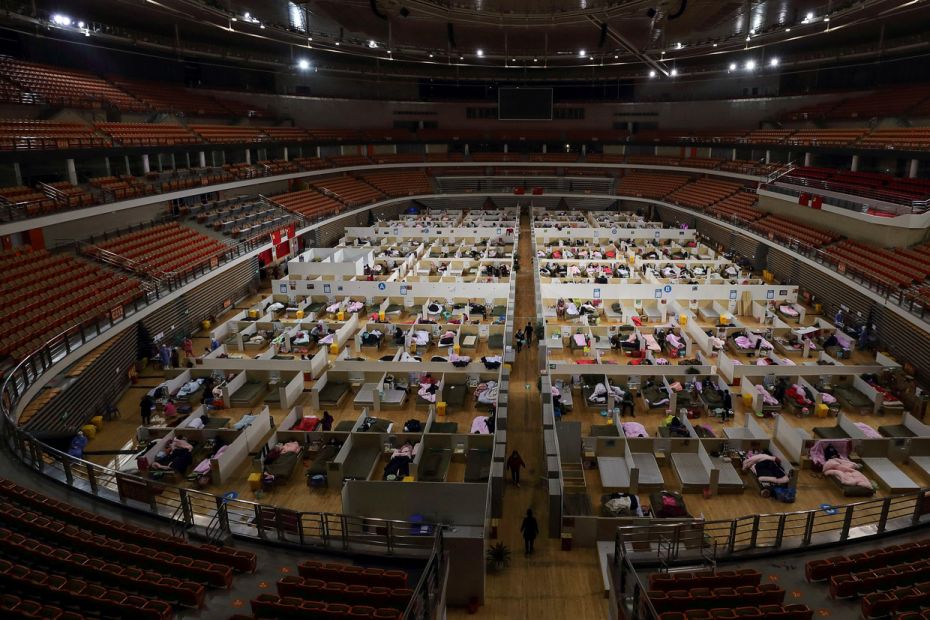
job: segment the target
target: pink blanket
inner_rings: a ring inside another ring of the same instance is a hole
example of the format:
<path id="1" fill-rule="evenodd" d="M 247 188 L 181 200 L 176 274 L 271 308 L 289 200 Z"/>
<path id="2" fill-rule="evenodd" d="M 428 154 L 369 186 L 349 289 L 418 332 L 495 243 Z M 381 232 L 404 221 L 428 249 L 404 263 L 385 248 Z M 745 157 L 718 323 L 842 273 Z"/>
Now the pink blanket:
<path id="1" fill-rule="evenodd" d="M 778 307 L 782 313 L 788 316 L 795 317 L 799 315 L 798 311 L 793 308 L 792 306 L 782 305 Z"/>
<path id="2" fill-rule="evenodd" d="M 573 339 L 575 346 L 582 347 L 586 346 L 587 342 L 583 334 L 574 334 Z"/>
<path id="3" fill-rule="evenodd" d="M 858 486 L 871 489 L 873 488 L 871 481 L 858 470 L 859 466 L 851 461 L 840 458 L 834 458 L 823 464 L 823 473 L 836 479 L 845 486 Z"/>
<path id="4" fill-rule="evenodd" d="M 771 406 L 779 405 L 779 401 L 771 394 L 766 390 L 764 386 L 760 384 L 755 386 L 756 391 L 762 396 L 763 403 L 766 405 L 773 405 Z"/>
<path id="5" fill-rule="evenodd" d="M 487 423 L 488 418 L 485 416 L 476 416 L 473 420 L 470 431 L 471 434 L 489 434 L 490 432 Z"/>
<path id="6" fill-rule="evenodd" d="M 420 385 L 420 387 L 418 391 L 418 395 L 426 401 L 431 403 L 435 403 L 437 399 L 438 390 L 431 392 L 430 389 L 432 387 L 433 383 L 425 383 Z"/>
<path id="7" fill-rule="evenodd" d="M 881 434 L 879 433 L 873 428 L 867 424 L 862 422 L 856 422 L 855 425 L 858 428 L 865 434 L 867 438 L 875 439 L 882 438 Z"/>
<path id="8" fill-rule="evenodd" d="M 742 468 L 744 471 L 750 469 L 755 475 L 756 471 L 756 466 L 759 462 L 766 461 L 777 461 L 776 457 L 763 453 L 759 453 L 746 458 L 743 462 Z M 777 484 L 785 484 L 789 481 L 790 477 L 786 474 L 777 478 L 770 476 L 758 476 L 758 480 L 761 482 Z"/>
<path id="9" fill-rule="evenodd" d="M 826 460 L 824 457 L 824 450 L 828 445 L 832 445 L 842 457 L 848 456 L 851 448 L 851 442 L 847 439 L 841 439 L 839 440 L 818 440 L 810 449 L 809 455 L 813 464 L 818 466 L 822 466 Z"/>
<path id="10" fill-rule="evenodd" d="M 649 334 L 643 336 L 645 340 L 648 350 L 656 352 L 661 351 L 661 348 L 653 335 Z"/>
<path id="11" fill-rule="evenodd" d="M 682 343 L 680 337 L 674 334 L 670 334 L 666 336 L 666 342 L 675 348 L 682 348 Z"/>
<path id="12" fill-rule="evenodd" d="M 626 437 L 649 437 L 649 435 L 645 428 L 642 424 L 635 422 L 622 422 L 621 426 Z"/>

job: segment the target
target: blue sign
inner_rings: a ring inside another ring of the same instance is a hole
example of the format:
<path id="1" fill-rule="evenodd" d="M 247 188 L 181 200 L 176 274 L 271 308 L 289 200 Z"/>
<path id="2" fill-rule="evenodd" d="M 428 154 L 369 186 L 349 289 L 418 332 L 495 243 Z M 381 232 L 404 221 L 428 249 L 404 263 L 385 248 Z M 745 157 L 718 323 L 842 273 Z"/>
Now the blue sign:
<path id="1" fill-rule="evenodd" d="M 672 289 L 672 286 L 670 285 L 665 285 L 663 290 L 664 290 L 665 293 L 671 293 Z"/>
<path id="2" fill-rule="evenodd" d="M 378 289 L 380 290 L 384 290 L 386 289 L 386 285 L 384 282 L 380 282 L 378 285 Z"/>
<path id="3" fill-rule="evenodd" d="M 618 229 L 616 227 L 611 230 L 611 234 L 616 235 L 618 233 Z"/>
<path id="4" fill-rule="evenodd" d="M 287 284 L 285 283 L 280 283 L 279 287 L 282 294 L 287 294 L 288 290 Z"/>

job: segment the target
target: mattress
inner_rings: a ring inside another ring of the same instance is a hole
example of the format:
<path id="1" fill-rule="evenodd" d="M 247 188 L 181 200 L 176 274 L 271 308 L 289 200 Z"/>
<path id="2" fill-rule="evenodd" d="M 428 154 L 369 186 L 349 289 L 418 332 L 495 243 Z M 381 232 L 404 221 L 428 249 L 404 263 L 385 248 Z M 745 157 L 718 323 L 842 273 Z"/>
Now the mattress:
<path id="1" fill-rule="evenodd" d="M 639 453 L 633 452 L 632 457 L 635 465 L 639 471 L 638 482 L 639 486 L 659 486 L 664 485 L 665 481 L 656 459 L 652 453 Z"/>
<path id="2" fill-rule="evenodd" d="M 370 446 L 358 446 L 351 450 L 343 465 L 343 479 L 367 479 L 371 473 L 373 466 L 381 451 L 380 446 L 376 445 Z"/>
<path id="3" fill-rule="evenodd" d="M 310 305 L 305 308 L 306 313 L 318 313 L 326 307 L 326 302 L 317 302 Z"/>
<path id="4" fill-rule="evenodd" d="M 274 475 L 276 479 L 286 479 L 290 477 L 303 454 L 302 448 L 299 452 L 289 452 L 280 456 L 271 463 L 265 467 L 268 472 Z"/>
<path id="5" fill-rule="evenodd" d="M 625 457 L 597 457 L 598 468 L 600 473 L 601 483 L 602 487 L 606 489 L 624 489 L 629 488 L 630 480 Z"/>
<path id="6" fill-rule="evenodd" d="M 848 386 L 835 386 L 833 395 L 845 406 L 858 409 L 873 408 L 873 403 L 864 394 L 854 387 Z"/>
<path id="7" fill-rule="evenodd" d="M 467 335 L 462 338 L 462 342 L 461 344 L 462 348 L 475 348 L 477 345 L 477 336 L 473 335 Z"/>
<path id="8" fill-rule="evenodd" d="M 465 482 L 474 482 L 472 483 L 486 482 L 490 476 L 490 472 L 492 459 L 492 454 L 490 450 L 476 449 L 470 449 L 466 457 Z"/>
<path id="9" fill-rule="evenodd" d="M 352 430 L 355 425 L 355 421 L 350 421 L 342 421 L 336 424 L 334 431 L 338 432 L 348 432 Z"/>
<path id="10" fill-rule="evenodd" d="M 447 448 L 433 448 L 426 451 L 423 455 L 417 469 L 417 481 L 440 482 L 445 481 L 451 459 L 451 449 Z"/>
<path id="11" fill-rule="evenodd" d="M 694 486 L 703 488 L 709 484 L 709 475 L 697 453 L 672 453 L 671 458 L 672 464 L 681 483 L 683 490 L 694 490 Z"/>
<path id="12" fill-rule="evenodd" d="M 834 426 L 830 427 L 816 427 L 812 429 L 814 434 L 818 437 L 825 439 L 842 439 L 849 438 L 848 433 L 839 426 Z"/>
<path id="13" fill-rule="evenodd" d="M 443 399 L 449 407 L 455 406 L 460 407 L 464 404 L 467 390 L 467 386 L 463 385 L 448 385 L 444 387 L 443 395 Z"/>
<path id="14" fill-rule="evenodd" d="M 266 382 L 258 381 L 248 381 L 230 396 L 230 405 L 236 407 L 249 407 L 255 404 L 263 396 L 267 386 Z"/>
<path id="15" fill-rule="evenodd" d="M 489 349 L 503 349 L 504 334 L 491 334 L 488 339 L 488 345 Z"/>
<path id="16" fill-rule="evenodd" d="M 719 462 L 717 467 L 719 471 L 718 486 L 719 489 L 735 490 L 744 488 L 744 483 L 739 473 L 731 463 L 723 462 Z"/>
<path id="17" fill-rule="evenodd" d="M 592 425 L 591 428 L 590 436 L 599 437 L 616 437 L 620 436 L 616 425 L 612 424 L 608 424 L 606 425 Z"/>
<path id="18" fill-rule="evenodd" d="M 914 464 L 925 476 L 930 476 L 930 456 L 910 456 L 909 458 L 910 462 Z"/>
<path id="19" fill-rule="evenodd" d="M 877 478 L 881 485 L 888 489 L 891 493 L 897 493 L 915 491 L 921 488 L 921 486 L 904 473 L 900 468 L 887 458 L 881 457 L 879 458 L 863 458 L 862 461 L 864 468 L 871 473 L 874 478 Z"/>
<path id="20" fill-rule="evenodd" d="M 902 425 L 884 425 L 878 427 L 878 432 L 885 437 L 892 437 L 907 438 L 916 436 L 914 432 L 909 429 L 905 425 L 901 424 Z"/>
<path id="21" fill-rule="evenodd" d="M 328 382 L 321 391 L 319 395 L 319 399 L 320 405 L 327 405 L 334 406 L 339 404 L 342 399 L 349 390 L 349 386 L 347 383 L 335 382 Z"/>
<path id="22" fill-rule="evenodd" d="M 337 455 L 342 446 L 324 445 L 318 453 L 316 457 L 307 470 L 307 476 L 326 475 L 328 471 L 328 463 L 332 461 Z"/>
<path id="23" fill-rule="evenodd" d="M 433 421 L 427 431 L 430 433 L 444 433 L 453 434 L 457 432 L 458 428 L 458 424 L 454 422 L 437 422 Z"/>

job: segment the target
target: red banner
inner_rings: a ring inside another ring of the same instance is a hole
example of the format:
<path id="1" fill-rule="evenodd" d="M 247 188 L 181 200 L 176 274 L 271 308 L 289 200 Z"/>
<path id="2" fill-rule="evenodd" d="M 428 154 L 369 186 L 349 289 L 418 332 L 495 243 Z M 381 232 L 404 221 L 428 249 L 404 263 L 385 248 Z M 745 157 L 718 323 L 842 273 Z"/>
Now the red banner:
<path id="1" fill-rule="evenodd" d="M 124 316 L 122 304 L 118 306 L 114 307 L 110 310 L 111 321 L 114 322 L 121 320 Z"/>
<path id="2" fill-rule="evenodd" d="M 271 237 L 272 243 L 274 246 L 278 246 L 283 243 L 288 241 L 296 236 L 296 224 L 290 224 L 287 228 L 283 228 L 272 232 Z"/>

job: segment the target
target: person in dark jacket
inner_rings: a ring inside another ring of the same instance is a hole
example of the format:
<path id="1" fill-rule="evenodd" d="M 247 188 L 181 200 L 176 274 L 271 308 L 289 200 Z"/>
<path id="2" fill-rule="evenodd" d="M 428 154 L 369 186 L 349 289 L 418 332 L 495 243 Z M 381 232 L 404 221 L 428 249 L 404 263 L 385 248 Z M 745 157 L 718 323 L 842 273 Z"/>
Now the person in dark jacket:
<path id="1" fill-rule="evenodd" d="M 526 467 L 525 463 L 522 458 L 515 449 L 507 460 L 507 466 L 510 470 L 512 478 L 513 484 L 518 487 L 520 486 L 520 469 Z"/>
<path id="2" fill-rule="evenodd" d="M 533 514 L 531 509 L 527 509 L 525 518 L 523 520 L 520 528 L 525 542 L 525 554 L 528 555 L 532 553 L 534 549 L 534 543 L 539 531 L 538 523 Z"/>
<path id="3" fill-rule="evenodd" d="M 148 426 L 150 422 L 152 411 L 155 407 L 155 403 L 153 399 L 149 394 L 145 394 L 140 403 L 140 412 L 143 425 Z"/>

